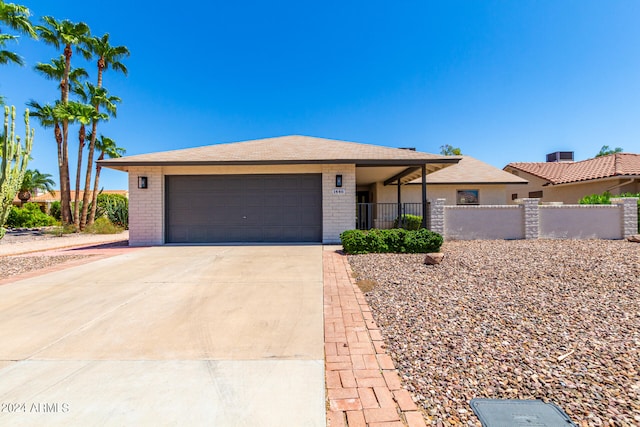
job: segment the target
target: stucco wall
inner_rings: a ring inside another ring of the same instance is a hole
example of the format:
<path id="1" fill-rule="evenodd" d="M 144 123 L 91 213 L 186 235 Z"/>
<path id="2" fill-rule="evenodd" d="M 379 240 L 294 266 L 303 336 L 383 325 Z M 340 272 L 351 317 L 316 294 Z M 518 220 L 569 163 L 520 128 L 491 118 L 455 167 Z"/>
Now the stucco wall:
<path id="1" fill-rule="evenodd" d="M 444 235 L 447 239 L 462 240 L 491 239 L 524 239 L 523 215 L 522 210 L 519 206 L 496 205 L 492 206 L 444 206 Z"/>
<path id="2" fill-rule="evenodd" d="M 475 185 L 471 184 L 457 185 L 427 185 L 427 200 L 443 198 L 447 205 L 456 205 L 457 190 L 479 190 L 479 198 L 480 204 L 491 205 L 501 205 L 506 204 L 507 200 L 506 185 Z M 379 203 L 397 203 L 397 185 L 392 185 L 384 186 L 381 182 L 376 185 L 376 197 L 375 201 Z M 422 203 L 421 185 L 411 184 L 402 186 L 402 202 L 407 203 Z"/>
<path id="3" fill-rule="evenodd" d="M 131 246 L 160 245 L 165 243 L 164 222 L 164 175 L 246 174 L 322 173 L 323 211 L 323 243 L 339 243 L 339 234 L 343 231 L 354 228 L 355 224 L 355 165 L 293 165 L 271 166 L 206 166 L 186 167 L 182 166 L 160 167 L 132 167 L 129 172 L 130 224 L 130 242 Z M 148 176 L 148 189 L 137 189 L 137 176 Z M 334 194 L 336 174 L 343 174 L 343 190 Z"/>
<path id="4" fill-rule="evenodd" d="M 546 206 L 539 206 L 540 238 L 588 239 L 586 238 L 617 239 L 621 238 L 621 210 L 619 206 L 603 205 L 578 205 Z"/>

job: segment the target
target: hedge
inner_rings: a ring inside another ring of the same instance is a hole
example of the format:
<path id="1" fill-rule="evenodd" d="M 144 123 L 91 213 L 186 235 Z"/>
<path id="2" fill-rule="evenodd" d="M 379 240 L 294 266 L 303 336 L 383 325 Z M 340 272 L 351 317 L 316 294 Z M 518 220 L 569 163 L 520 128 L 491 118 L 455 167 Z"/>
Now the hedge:
<path id="1" fill-rule="evenodd" d="M 358 230 L 348 230 L 342 233 L 340 237 L 344 251 L 349 254 L 384 253 L 423 253 L 438 252 L 443 242 L 443 238 L 440 234 L 424 229 L 416 230 L 394 229 L 373 229 L 368 231 Z"/>

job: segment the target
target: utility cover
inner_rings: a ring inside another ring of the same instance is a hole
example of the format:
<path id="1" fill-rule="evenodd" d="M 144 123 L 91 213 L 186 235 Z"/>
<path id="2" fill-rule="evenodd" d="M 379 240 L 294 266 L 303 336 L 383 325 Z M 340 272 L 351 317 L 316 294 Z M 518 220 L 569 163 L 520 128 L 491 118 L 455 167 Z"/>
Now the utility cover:
<path id="1" fill-rule="evenodd" d="M 541 400 L 489 399 L 472 399 L 470 405 L 474 412 L 478 417 L 484 427 L 566 427 L 571 426 L 578 427 L 570 419 L 564 411 L 554 404 L 550 403 L 545 403 Z"/>

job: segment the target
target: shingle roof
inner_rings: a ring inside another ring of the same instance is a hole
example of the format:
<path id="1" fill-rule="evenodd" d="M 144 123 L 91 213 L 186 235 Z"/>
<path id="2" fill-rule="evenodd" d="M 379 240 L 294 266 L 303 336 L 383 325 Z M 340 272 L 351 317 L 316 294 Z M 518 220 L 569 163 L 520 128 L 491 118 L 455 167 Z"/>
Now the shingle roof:
<path id="1" fill-rule="evenodd" d="M 287 136 L 205 146 L 200 147 L 130 156 L 106 160 L 99 162 L 104 166 L 115 168 L 134 165 L 160 165 L 179 164 L 183 165 L 224 164 L 288 164 L 315 163 L 353 163 L 361 165 L 370 164 L 393 164 L 456 163 L 460 157 L 450 157 L 395 148 L 351 142 L 304 136 Z"/>
<path id="2" fill-rule="evenodd" d="M 459 163 L 434 172 L 426 176 L 426 180 L 427 184 L 521 184 L 526 184 L 527 180 L 524 179 L 502 170 L 469 156 L 460 156 L 462 157 Z M 411 181 L 411 184 L 421 183 L 421 178 Z"/>
<path id="3" fill-rule="evenodd" d="M 577 162 L 560 162 L 556 163 L 536 162 L 519 162 L 509 163 L 505 168 L 511 168 L 525 172 L 546 180 L 553 184 L 561 184 L 621 176 L 640 176 L 640 154 L 624 153 L 618 153 L 581 161 Z"/>

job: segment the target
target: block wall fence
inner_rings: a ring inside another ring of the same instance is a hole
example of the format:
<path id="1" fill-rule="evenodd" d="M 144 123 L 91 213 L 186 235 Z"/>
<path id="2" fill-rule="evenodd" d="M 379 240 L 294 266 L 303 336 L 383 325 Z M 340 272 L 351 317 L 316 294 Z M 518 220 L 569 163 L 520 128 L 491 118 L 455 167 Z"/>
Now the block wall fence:
<path id="1" fill-rule="evenodd" d="M 431 200 L 431 230 L 440 233 L 448 240 L 512 239 L 621 239 L 638 233 L 638 219 L 637 198 L 621 198 L 611 199 L 612 205 L 540 205 L 540 199 L 523 199 L 519 205 L 502 205 L 454 206 L 445 205 L 445 199 Z"/>

